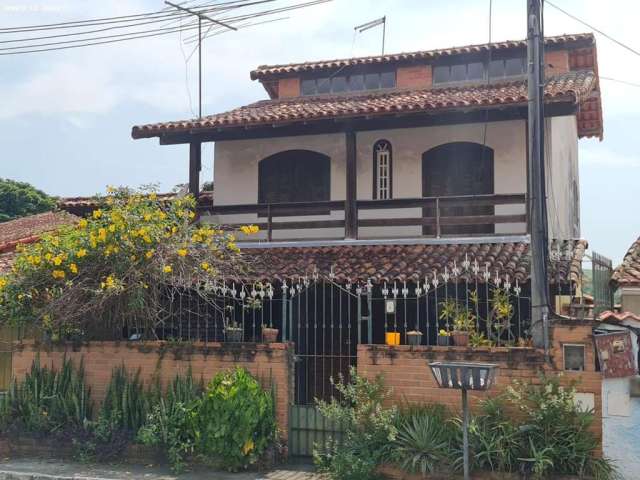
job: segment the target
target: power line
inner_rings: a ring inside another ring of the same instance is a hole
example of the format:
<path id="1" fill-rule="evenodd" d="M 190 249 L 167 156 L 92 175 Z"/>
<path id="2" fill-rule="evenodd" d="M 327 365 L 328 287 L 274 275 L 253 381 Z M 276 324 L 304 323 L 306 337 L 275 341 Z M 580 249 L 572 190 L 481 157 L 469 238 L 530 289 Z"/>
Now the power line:
<path id="1" fill-rule="evenodd" d="M 623 84 L 634 87 L 640 88 L 640 83 L 636 83 L 624 80 L 616 79 L 617 78 L 608 77 L 600 75 L 599 78 L 603 80 L 611 81 Z"/>
<path id="2" fill-rule="evenodd" d="M 586 22 L 556 5 L 549 0 L 545 0 L 545 2 L 554 8 L 578 22 L 584 25 L 603 36 L 636 55 L 640 56 L 640 51 L 637 50 L 618 40 L 599 29 Z"/>

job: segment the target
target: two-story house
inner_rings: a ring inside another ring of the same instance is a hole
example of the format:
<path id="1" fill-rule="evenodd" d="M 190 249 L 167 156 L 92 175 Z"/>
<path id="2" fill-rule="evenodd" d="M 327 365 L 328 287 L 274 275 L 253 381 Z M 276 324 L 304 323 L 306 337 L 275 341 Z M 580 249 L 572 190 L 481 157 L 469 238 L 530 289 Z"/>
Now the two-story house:
<path id="1" fill-rule="evenodd" d="M 253 278 L 274 283 L 279 306 L 260 313 L 279 327 L 283 339 L 296 341 L 298 355 L 296 405 L 322 396 L 330 375 L 343 372 L 357 361 L 357 344 L 408 342 L 410 330 L 421 332 L 421 345 L 437 345 L 440 331 L 451 332 L 454 320 L 446 312 L 442 301 L 450 299 L 472 314 L 476 332 L 502 345 L 526 345 L 530 333 L 529 266 L 527 91 L 526 41 L 509 41 L 455 48 L 257 67 L 250 76 L 263 85 L 269 99 L 198 119 L 134 126 L 132 138 L 158 138 L 162 145 L 189 144 L 191 193 L 198 194 L 202 142 L 215 142 L 215 159 L 205 159 L 215 165 L 215 200 L 201 209 L 201 221 L 225 225 L 258 224 L 262 233 L 238 244 L 252 258 Z M 603 130 L 595 39 L 590 33 L 545 38 L 545 171 L 551 252 L 555 252 L 550 281 L 553 293 L 571 295 L 577 283 L 586 242 L 580 241 L 578 140 L 587 137 L 601 138 Z M 505 289 L 513 306 L 506 327 L 497 330 L 491 321 L 495 290 Z"/>

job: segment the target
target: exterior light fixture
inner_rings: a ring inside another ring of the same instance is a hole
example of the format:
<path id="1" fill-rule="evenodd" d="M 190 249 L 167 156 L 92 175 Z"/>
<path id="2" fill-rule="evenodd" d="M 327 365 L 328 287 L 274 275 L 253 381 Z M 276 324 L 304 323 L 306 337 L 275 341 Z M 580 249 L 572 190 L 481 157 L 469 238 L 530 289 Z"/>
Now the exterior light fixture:
<path id="1" fill-rule="evenodd" d="M 462 393 L 463 425 L 463 448 L 464 470 L 464 480 L 469 480 L 469 449 L 468 430 L 469 419 L 467 390 L 485 391 L 490 389 L 495 382 L 497 367 L 495 364 L 489 364 L 465 362 L 434 362 L 429 364 L 430 368 L 439 388 L 454 389 L 459 389 Z"/>

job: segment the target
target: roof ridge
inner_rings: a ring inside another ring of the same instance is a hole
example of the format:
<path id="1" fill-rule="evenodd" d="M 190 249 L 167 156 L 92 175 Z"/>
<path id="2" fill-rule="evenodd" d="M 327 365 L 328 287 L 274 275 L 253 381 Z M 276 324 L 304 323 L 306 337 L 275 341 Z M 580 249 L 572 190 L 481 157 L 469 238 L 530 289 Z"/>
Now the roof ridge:
<path id="1" fill-rule="evenodd" d="M 481 49 L 505 49 L 522 47 L 526 46 L 526 38 L 516 40 L 509 40 L 480 43 L 432 49 L 427 49 L 378 55 L 374 55 L 355 57 L 349 57 L 277 64 L 268 64 L 260 65 L 249 73 L 253 80 L 272 74 L 277 74 L 282 72 L 269 72 L 269 70 L 289 68 L 302 68 L 315 65 L 328 64 L 338 64 L 347 62 L 364 63 L 375 60 L 379 63 L 386 63 L 391 61 L 404 59 L 399 57 L 431 57 L 444 54 L 449 55 L 471 53 L 464 50 Z M 595 40 L 594 34 L 590 32 L 574 33 L 545 37 L 545 44 L 551 44 L 564 43 L 586 39 Z M 317 69 L 323 69 L 342 65 L 324 65 Z"/>

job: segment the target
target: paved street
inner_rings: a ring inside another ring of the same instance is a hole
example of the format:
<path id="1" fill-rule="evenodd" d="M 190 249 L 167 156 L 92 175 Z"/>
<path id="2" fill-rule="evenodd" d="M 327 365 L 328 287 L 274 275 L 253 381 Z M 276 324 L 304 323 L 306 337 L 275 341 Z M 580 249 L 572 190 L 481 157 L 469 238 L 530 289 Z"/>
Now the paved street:
<path id="1" fill-rule="evenodd" d="M 177 476 L 171 473 L 166 467 L 147 466 L 111 465 L 96 465 L 51 461 L 24 459 L 0 461 L 0 480 L 141 480 L 258 480 L 322 480 L 322 475 L 311 472 L 309 467 L 302 466 L 286 467 L 267 473 L 240 473 L 236 474 L 210 471 L 201 469 Z"/>

